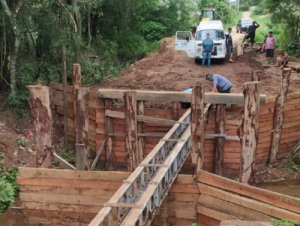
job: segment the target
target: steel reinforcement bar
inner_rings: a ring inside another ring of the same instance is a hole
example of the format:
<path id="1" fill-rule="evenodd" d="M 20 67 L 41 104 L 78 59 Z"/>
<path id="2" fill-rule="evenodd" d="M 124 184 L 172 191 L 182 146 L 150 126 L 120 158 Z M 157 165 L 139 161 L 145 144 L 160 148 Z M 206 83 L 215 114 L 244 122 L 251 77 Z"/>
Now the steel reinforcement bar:
<path id="1" fill-rule="evenodd" d="M 154 207 L 158 207 L 165 196 L 169 188 L 175 179 L 189 152 L 190 142 L 190 126 L 191 110 L 189 109 L 179 120 L 155 147 L 129 177 L 125 180 L 121 186 L 108 202 L 104 206 L 88 226 L 112 226 L 121 223 L 125 218 L 130 210 L 138 208 L 140 212 L 142 208 L 148 211 L 152 211 Z M 153 189 L 153 186 L 157 186 L 157 188 L 153 201 L 142 204 L 138 204 L 145 195 L 145 191 L 149 189 Z M 160 183 L 157 177 L 159 174 L 164 172 L 163 178 Z M 142 219 L 138 221 L 142 223 L 146 221 Z M 144 216 L 149 216 L 149 212 Z M 158 193 L 157 192 L 165 192 L 163 193 Z"/>

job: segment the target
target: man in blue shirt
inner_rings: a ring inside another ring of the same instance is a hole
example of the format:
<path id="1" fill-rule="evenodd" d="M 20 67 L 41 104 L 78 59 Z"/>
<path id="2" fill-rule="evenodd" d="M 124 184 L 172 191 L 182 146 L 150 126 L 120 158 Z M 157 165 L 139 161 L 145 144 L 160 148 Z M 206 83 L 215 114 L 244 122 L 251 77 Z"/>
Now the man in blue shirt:
<path id="1" fill-rule="evenodd" d="M 231 87 L 232 87 L 232 83 L 229 80 L 222 76 L 218 74 L 207 73 L 206 76 L 206 80 L 213 81 L 213 88 L 212 92 L 214 92 L 218 90 L 221 93 L 230 93 Z"/>
<path id="2" fill-rule="evenodd" d="M 202 45 L 202 57 L 203 55 L 202 62 L 202 67 L 204 67 L 206 59 L 207 59 L 207 64 L 209 69 L 211 61 L 211 55 L 213 51 L 214 53 L 214 42 L 210 39 L 210 35 L 211 34 L 207 33 L 206 38 L 207 39 L 203 40 Z"/>

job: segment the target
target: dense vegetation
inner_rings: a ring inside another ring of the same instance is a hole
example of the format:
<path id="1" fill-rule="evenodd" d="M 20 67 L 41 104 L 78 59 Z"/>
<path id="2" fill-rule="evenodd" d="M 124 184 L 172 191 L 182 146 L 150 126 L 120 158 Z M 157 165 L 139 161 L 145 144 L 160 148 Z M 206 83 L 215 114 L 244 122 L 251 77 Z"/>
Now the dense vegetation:
<path id="1" fill-rule="evenodd" d="M 121 69 L 127 66 L 132 62 L 143 57 L 158 47 L 160 39 L 167 36 L 173 36 L 176 30 L 186 30 L 197 24 L 202 7 L 207 7 L 211 2 L 215 3 L 217 17 L 226 21 L 230 20 L 232 11 L 226 1 L 190 0 L 154 0 L 150 1 L 128 0 L 87 0 L 83 1 L 73 0 L 0 0 L 0 29 L 1 33 L 0 40 L 0 72 L 1 86 L 9 89 L 10 96 L 9 101 L 11 106 L 16 106 L 18 111 L 26 101 L 27 97 L 26 85 L 35 84 L 37 79 L 42 79 L 48 84 L 52 81 L 61 81 L 62 62 L 64 49 L 66 50 L 67 75 L 71 80 L 72 63 L 80 63 L 82 67 L 83 81 L 85 85 L 101 82 L 105 77 L 117 75 Z"/>
<path id="2" fill-rule="evenodd" d="M 17 168 L 15 168 L 9 171 L 5 172 L 3 172 L 3 166 L 1 162 L 1 158 L 2 158 L 0 155 L 0 215 L 14 202 L 15 196 L 19 189 L 19 186 L 17 182 L 16 183 L 17 172 L 18 172 Z"/>
<path id="3" fill-rule="evenodd" d="M 80 63 L 82 67 L 83 81 L 84 85 L 99 83 L 108 76 L 115 76 L 119 74 L 120 70 L 146 55 L 157 48 L 161 38 L 174 35 L 176 30 L 187 30 L 196 25 L 202 8 L 208 7 L 210 3 L 214 4 L 217 19 L 221 19 L 227 25 L 236 23 L 236 15 L 241 15 L 236 12 L 236 5 L 233 1 L 230 8 L 228 1 L 224 0 L 154 0 L 150 1 L 130 0 L 57 0 L 53 1 L 45 0 L 0 0 L 0 71 L 1 89 L 5 88 L 10 93 L 9 104 L 21 113 L 23 108 L 22 106 L 27 103 L 27 95 L 26 85 L 36 83 L 37 79 L 42 79 L 48 84 L 52 81 L 61 82 L 61 74 L 63 62 L 62 54 L 65 50 L 68 80 L 71 80 L 72 63 Z M 295 50 L 299 41 L 299 0 L 293 0 L 282 1 L 276 0 L 240 0 L 240 9 L 247 9 L 251 6 L 259 4 L 255 12 L 257 14 L 270 14 L 271 23 L 265 25 L 274 30 L 276 35 L 280 35 L 283 45 Z M 278 28 L 273 24 L 282 24 Z"/>

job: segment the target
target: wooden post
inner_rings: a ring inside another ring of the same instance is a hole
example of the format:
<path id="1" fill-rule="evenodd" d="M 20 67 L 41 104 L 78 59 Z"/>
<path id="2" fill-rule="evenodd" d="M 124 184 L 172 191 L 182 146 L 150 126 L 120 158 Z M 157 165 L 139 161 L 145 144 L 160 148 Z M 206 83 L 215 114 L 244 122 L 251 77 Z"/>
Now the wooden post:
<path id="1" fill-rule="evenodd" d="M 173 110 L 172 114 L 173 112 L 173 118 L 172 116 L 173 120 L 174 120 L 178 121 L 180 118 L 180 109 L 181 107 L 180 102 L 173 102 Z"/>
<path id="2" fill-rule="evenodd" d="M 289 68 L 284 68 L 282 71 L 282 77 L 281 90 L 276 100 L 275 111 L 275 116 L 273 130 L 274 130 L 270 152 L 270 161 L 268 161 L 272 164 L 276 163 L 277 159 L 277 154 L 280 142 L 281 135 L 282 131 L 283 119 L 283 115 L 284 105 L 288 90 L 290 81 L 291 69 Z"/>
<path id="3" fill-rule="evenodd" d="M 113 137 L 108 135 L 110 134 L 108 133 L 114 133 L 113 124 L 113 118 L 111 117 L 106 116 L 105 119 L 105 130 L 106 138 L 105 151 L 106 161 L 106 165 L 105 167 L 107 171 L 111 171 L 115 170 L 115 157 L 113 151 Z M 105 111 L 108 110 L 112 110 L 113 102 L 111 99 L 105 99 L 104 104 L 105 102 Z"/>
<path id="4" fill-rule="evenodd" d="M 37 168 L 52 168 L 53 153 L 52 146 L 52 118 L 50 106 L 50 102 L 49 87 L 45 86 L 34 85 L 30 86 L 27 86 L 30 95 L 30 99 L 29 101 L 31 109 L 31 113 L 34 119 L 35 134 L 36 144 L 36 164 Z"/>
<path id="5" fill-rule="evenodd" d="M 136 144 L 137 146 L 137 118 L 136 111 L 137 113 L 136 106 L 136 92 L 130 91 L 124 93 L 125 116 L 125 147 L 127 159 L 127 168 L 129 172 L 131 172 L 135 170 L 135 169 L 138 165 L 138 158 Z"/>
<path id="6" fill-rule="evenodd" d="M 214 173 L 222 176 L 223 172 L 223 161 L 225 138 L 223 137 L 217 137 L 215 138 L 214 147 L 214 158 L 213 165 Z M 226 105 L 224 104 L 218 104 L 216 105 L 216 109 L 215 122 L 216 122 L 215 126 L 215 130 L 217 134 L 224 134 L 225 132 L 225 113 Z"/>
<path id="7" fill-rule="evenodd" d="M 75 154 L 76 160 L 75 162 L 76 170 L 85 170 L 86 168 L 85 161 L 83 161 L 85 158 L 85 145 L 83 144 L 77 144 L 79 143 L 75 144 Z"/>
<path id="8" fill-rule="evenodd" d="M 252 81 L 261 81 L 261 72 L 262 74 L 261 70 L 253 70 L 252 73 Z"/>
<path id="9" fill-rule="evenodd" d="M 80 166 L 84 166 L 85 167 L 80 167 L 80 170 L 90 170 L 90 161 L 89 140 L 89 134 L 88 136 L 89 124 L 88 108 L 89 104 L 89 88 L 77 87 L 79 88 L 75 88 L 74 95 L 74 109 L 75 115 L 74 113 L 75 119 L 75 143 L 76 155 L 80 153 L 78 152 L 83 150 L 84 154 L 82 159 L 78 159 L 84 163 L 80 163 Z M 81 145 L 84 145 L 84 149 L 82 149 Z M 83 155 L 82 154 L 81 152 L 79 156 Z M 76 168 L 79 169 L 77 166 L 76 164 Z M 79 146 L 81 147 L 76 147 Z"/>
<path id="10" fill-rule="evenodd" d="M 143 161 L 145 154 L 145 144 L 144 137 L 140 136 L 138 136 L 137 139 L 137 147 L 138 153 L 137 151 L 138 157 L 138 163 L 141 163 Z M 137 104 L 137 114 L 140 115 L 144 115 L 144 102 L 142 101 L 138 101 Z M 137 122 L 137 133 L 140 134 L 145 132 L 145 127 L 144 122 Z"/>
<path id="11" fill-rule="evenodd" d="M 191 137 L 192 145 L 191 149 L 192 167 L 191 165 L 192 170 L 194 170 L 193 174 L 198 173 L 202 167 L 203 163 L 203 153 L 204 145 L 203 147 L 204 139 L 204 87 L 202 86 L 195 86 L 193 89 L 192 93 L 191 106 Z"/>
<path id="12" fill-rule="evenodd" d="M 254 180 L 254 174 L 253 170 L 255 166 L 256 151 L 258 140 L 259 117 L 260 95 L 260 82 L 248 82 L 244 84 L 244 96 L 245 100 L 244 111 L 244 115 L 242 123 L 242 149 L 240 165 L 240 170 L 239 181 L 243 183 L 253 184 Z"/>
<path id="13" fill-rule="evenodd" d="M 73 66 L 73 74 L 72 81 L 74 88 L 82 87 L 81 86 L 81 65 L 77 63 L 74 63 Z"/>
<path id="14" fill-rule="evenodd" d="M 66 149 L 68 145 L 68 122 L 67 124 L 68 119 L 67 110 L 68 106 L 67 97 L 67 76 L 66 59 L 66 50 L 64 44 L 62 47 L 62 74 L 63 88 L 63 92 L 64 110 L 64 118 L 63 116 L 64 124 L 64 143 Z"/>

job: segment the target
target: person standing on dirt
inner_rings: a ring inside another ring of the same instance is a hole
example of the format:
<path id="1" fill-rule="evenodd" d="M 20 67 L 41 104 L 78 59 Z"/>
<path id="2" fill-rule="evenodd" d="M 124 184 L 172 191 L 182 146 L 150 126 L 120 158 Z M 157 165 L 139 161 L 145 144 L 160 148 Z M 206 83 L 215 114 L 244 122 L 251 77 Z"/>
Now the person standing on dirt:
<path id="1" fill-rule="evenodd" d="M 232 60 L 233 54 L 233 44 L 232 37 L 231 33 L 232 29 L 230 26 L 228 29 L 228 33 L 226 35 L 226 45 L 227 51 L 229 62 L 233 63 L 233 58 Z"/>
<path id="2" fill-rule="evenodd" d="M 204 67 L 206 59 L 207 59 L 207 64 L 208 68 L 210 67 L 211 59 L 211 55 L 214 51 L 214 44 L 213 40 L 210 39 L 210 35 L 211 34 L 207 33 L 206 38 L 207 39 L 203 40 L 202 45 L 202 57 L 203 55 L 202 62 L 202 67 Z"/>
<path id="3" fill-rule="evenodd" d="M 276 44 L 276 40 L 274 36 L 273 37 L 273 32 L 271 31 L 269 31 L 269 35 L 266 40 L 265 45 L 266 53 L 266 57 L 268 61 L 268 64 L 270 64 L 272 59 L 273 59 L 274 55 L 274 51 Z"/>
<path id="4" fill-rule="evenodd" d="M 253 47 L 253 46 L 255 38 L 255 33 L 256 29 L 260 27 L 260 26 L 255 20 L 254 22 L 253 20 L 252 25 L 250 25 L 244 38 L 242 42 L 242 44 L 244 43 L 245 39 L 250 39 L 250 45 L 252 49 Z"/>
<path id="5" fill-rule="evenodd" d="M 220 93 L 230 93 L 232 85 L 232 84 L 229 80 L 222 76 L 218 74 L 207 73 L 206 76 L 206 80 L 213 81 L 213 90 L 211 92 L 213 93 L 217 91 Z"/>

